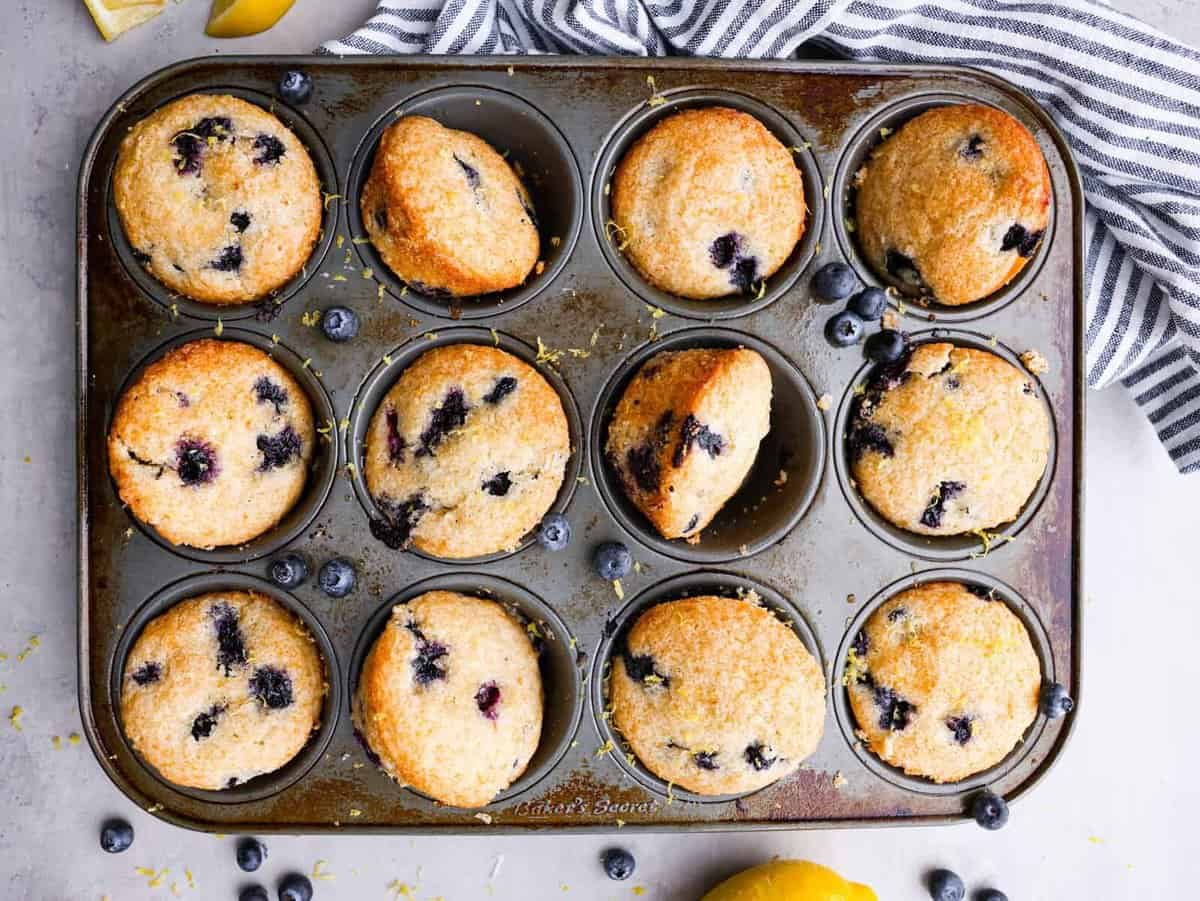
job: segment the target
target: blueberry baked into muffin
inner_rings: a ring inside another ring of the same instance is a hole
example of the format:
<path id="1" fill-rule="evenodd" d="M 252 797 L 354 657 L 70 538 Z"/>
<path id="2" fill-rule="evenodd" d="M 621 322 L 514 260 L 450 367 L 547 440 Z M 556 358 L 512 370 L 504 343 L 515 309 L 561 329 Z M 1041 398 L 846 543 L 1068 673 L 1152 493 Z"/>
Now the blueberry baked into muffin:
<path id="1" fill-rule="evenodd" d="M 360 200 L 362 218 L 369 238 L 387 266 L 414 291 L 435 296 L 474 296 L 520 286 L 536 264 L 540 246 L 534 210 L 527 190 L 510 165 L 488 143 L 474 134 L 445 127 L 430 118 L 406 115 L 384 131 Z"/>
<path id="2" fill-rule="evenodd" d="M 951 535 L 991 528 L 1015 520 L 1039 483 L 1048 464 L 1050 420 L 1032 377 L 990 352 L 941 342 L 920 344 L 894 364 L 878 367 L 852 410 L 847 439 L 853 479 L 863 498 L 884 518 L 900 528 L 923 535 Z"/>
<path id="3" fill-rule="evenodd" d="M 225 789 L 280 768 L 299 753 L 319 724 L 326 687 L 323 663 L 310 632 L 300 620 L 269 597 L 252 591 L 226 591 L 201 595 L 178 603 L 148 623 L 127 655 L 122 678 L 120 708 L 123 730 L 133 748 L 166 779 L 178 785 L 204 789 Z"/>
<path id="4" fill-rule="evenodd" d="M 802 178 L 789 150 L 756 118 L 731 108 L 688 109 L 668 116 L 637 140 L 618 164 L 611 186 L 612 222 L 608 224 L 609 236 L 650 283 L 669 293 L 692 299 L 712 299 L 734 294 L 757 294 L 767 279 L 786 261 L 804 232 L 807 213 Z"/>
<path id="5" fill-rule="evenodd" d="M 867 259 L 876 272 L 906 292 L 952 306 L 976 302 L 1001 288 L 1016 276 L 1034 254 L 1047 229 L 1052 193 L 1049 171 L 1037 142 L 1025 127 L 1008 114 L 986 105 L 962 104 L 934 108 L 909 121 L 877 147 L 855 177 L 857 239 Z"/>
<path id="6" fill-rule="evenodd" d="M 561 486 L 571 447 L 566 417 L 558 394 L 536 370 L 516 357 L 495 347 L 461 344 L 430 349 L 405 369 L 374 413 L 367 433 L 364 469 L 368 490 L 385 519 L 372 521 L 374 535 L 393 547 L 409 546 L 441 558 L 468 558 L 514 549 L 551 507 Z"/>
<path id="7" fill-rule="evenodd" d="M 738 348 L 666 351 L 653 356 L 641 366 L 619 399 L 608 427 L 605 452 L 608 463 L 618 475 L 627 496 L 665 538 L 697 538 L 741 485 L 753 466 L 760 442 L 769 430 L 772 387 L 770 371 L 763 357 L 753 350 Z"/>
<path id="8" fill-rule="evenodd" d="M 522 774 L 540 742 L 543 694 L 537 656 L 526 629 L 495 602 L 448 591 L 432 591 L 393 608 L 391 617 L 364 662 L 353 700 L 353 722 L 373 758 L 397 781 L 446 804 L 462 807 L 484 806 Z"/>
<path id="9" fill-rule="evenodd" d="M 701 596 L 657 604 L 639 616 L 612 660 L 609 687 L 612 721 L 641 763 L 661 779 L 699 794 L 728 794 L 755 791 L 793 772 L 816 748 L 824 731 L 825 687 L 821 667 L 790 627 L 750 596 L 746 598 Z"/>
<path id="10" fill-rule="evenodd" d="M 281 287 L 303 269 L 321 229 L 322 205 L 320 183 L 309 154 L 298 138 L 273 115 L 255 105 L 229 95 L 194 94 L 165 105 L 136 124 L 121 142 L 113 178 L 114 203 L 136 259 L 170 290 L 207 303 L 234 304 L 255 300 Z"/>
<path id="11" fill-rule="evenodd" d="M 203 338 L 176 348 L 148 366 L 120 397 L 108 436 L 109 467 L 121 499 L 135 516 L 173 544 L 206 548 L 247 542 L 271 528 L 292 508 L 304 489 L 313 452 L 314 430 L 309 399 L 290 374 L 266 353 L 245 343 Z"/>
<path id="12" fill-rule="evenodd" d="M 859 735 L 879 758 L 912 774 L 941 783 L 958 781 L 996 765 L 1017 745 L 1036 716 L 1041 678 L 1039 661 L 1023 623 L 1004 602 L 985 589 L 956 582 L 932 582 L 902 592 L 878 607 L 852 641 L 844 679 Z"/>

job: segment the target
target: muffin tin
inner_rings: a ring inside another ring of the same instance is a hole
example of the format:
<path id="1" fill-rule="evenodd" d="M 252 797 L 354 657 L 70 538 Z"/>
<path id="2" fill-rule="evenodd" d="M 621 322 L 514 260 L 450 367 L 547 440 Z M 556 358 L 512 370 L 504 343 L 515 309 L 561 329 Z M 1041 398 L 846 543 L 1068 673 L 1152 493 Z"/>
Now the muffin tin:
<path id="1" fill-rule="evenodd" d="M 1040 779 L 1062 748 L 1073 721 L 1038 718 L 1020 746 L 996 768 L 957 785 L 940 786 L 893 771 L 858 744 L 840 680 L 850 635 L 877 604 L 916 581 L 958 577 L 994 588 L 1026 621 L 1047 677 L 1079 696 L 1082 433 L 1082 193 L 1064 141 L 1043 112 L 1010 85 L 990 75 L 953 67 L 674 59 L 222 57 L 185 62 L 160 71 L 129 90 L 103 118 L 82 160 L 78 216 L 79 692 L 85 732 L 105 771 L 135 802 L 172 823 L 215 831 L 358 832 L 792 828 L 947 822 L 964 819 L 969 795 L 984 783 L 1013 801 Z M 1034 348 L 1050 362 L 1038 381 L 1053 415 L 1053 447 L 1047 474 L 1022 515 L 988 550 L 973 540 L 913 537 L 887 528 L 865 507 L 848 481 L 842 444 L 850 398 L 868 373 L 859 348 L 835 350 L 823 338 L 824 322 L 840 307 L 820 303 L 808 288 L 812 273 L 826 261 L 846 259 L 871 283 L 847 228 L 850 177 L 880 133 L 933 103 L 989 103 L 1015 114 L 1038 138 L 1052 175 L 1056 212 L 1041 249 L 1011 287 L 978 304 L 949 311 L 903 302 L 895 309 L 916 341 L 945 337 L 1010 357 Z M 554 509 L 566 511 L 575 533 L 568 550 L 551 554 L 527 539 L 516 552 L 457 562 L 389 549 L 369 535 L 371 503 L 361 480 L 362 437 L 375 405 L 405 365 L 430 346 L 460 342 L 494 343 L 536 364 L 564 399 L 573 453 Z M 824 738 L 802 770 L 769 787 L 741 797 L 702 798 L 671 789 L 626 758 L 603 713 L 606 656 L 639 609 L 681 593 L 757 591 L 823 661 L 829 690 Z M 304 272 L 276 298 L 257 305 L 218 308 L 172 296 L 136 265 L 112 209 L 110 182 L 117 145 L 130 125 L 160 105 L 193 91 L 230 92 L 272 108 L 310 148 L 327 196 L 324 232 Z M 206 552 L 168 546 L 121 507 L 108 471 L 104 438 L 120 391 L 138 368 L 184 340 L 214 335 L 267 347 L 301 379 L 323 434 L 305 496 L 280 526 L 245 546 Z M 391 606 L 431 587 L 450 587 L 502 601 L 542 634 L 546 713 L 542 744 L 525 776 L 482 811 L 448 808 L 395 784 L 370 763 L 352 728 L 349 705 L 358 665 Z M 324 719 L 308 746 L 289 766 L 226 792 L 196 792 L 171 786 L 140 760 L 123 738 L 116 705 L 124 656 L 142 624 L 172 601 L 213 588 L 255 586 L 297 611 L 312 627 L 331 678 Z M 682 106 L 726 104 L 753 113 L 794 148 L 810 204 L 806 235 L 761 296 L 698 303 L 662 295 L 643 281 L 607 239 L 607 184 L 621 151 L 653 122 Z M 356 200 L 382 127 L 409 111 L 479 133 L 521 167 L 539 215 L 545 266 L 519 289 L 456 304 L 403 289 L 365 243 Z M 603 426 L 633 366 L 659 349 L 741 344 L 759 349 L 771 365 L 775 394 L 771 428 L 750 478 L 696 545 L 661 540 L 626 501 L 602 457 Z M 322 595 L 313 576 L 291 593 L 263 582 L 270 556 L 286 548 L 306 555 L 312 570 L 336 555 L 354 559 L 360 586 L 340 601 Z M 597 542 L 625 540 L 639 564 L 618 588 L 593 574 L 589 555 Z M 335 345 L 301 317 L 334 304 L 351 306 L 363 321 L 358 338 Z M 273 94 L 278 77 L 291 67 L 307 70 L 317 88 L 308 104 L 291 109 Z"/>

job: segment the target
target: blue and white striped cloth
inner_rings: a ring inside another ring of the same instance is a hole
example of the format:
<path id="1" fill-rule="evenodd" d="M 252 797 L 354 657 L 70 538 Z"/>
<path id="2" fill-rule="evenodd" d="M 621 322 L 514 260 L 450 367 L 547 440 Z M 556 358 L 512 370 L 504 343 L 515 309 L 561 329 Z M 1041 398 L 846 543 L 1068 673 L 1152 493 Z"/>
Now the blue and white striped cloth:
<path id="1" fill-rule="evenodd" d="M 675 54 L 761 58 L 789 58 L 803 42 L 819 38 L 845 56 L 858 60 L 962 64 L 993 72 L 1020 86 L 1052 115 L 1069 140 L 1082 171 L 1087 200 L 1086 227 L 1087 306 L 1086 367 L 1088 382 L 1098 388 L 1119 379 L 1133 394 L 1181 472 L 1200 471 L 1200 52 L 1093 0 L 661 0 L 382 0 L 376 14 L 357 32 L 320 48 L 334 54 L 387 53 L 478 54 L 509 53 Z"/>

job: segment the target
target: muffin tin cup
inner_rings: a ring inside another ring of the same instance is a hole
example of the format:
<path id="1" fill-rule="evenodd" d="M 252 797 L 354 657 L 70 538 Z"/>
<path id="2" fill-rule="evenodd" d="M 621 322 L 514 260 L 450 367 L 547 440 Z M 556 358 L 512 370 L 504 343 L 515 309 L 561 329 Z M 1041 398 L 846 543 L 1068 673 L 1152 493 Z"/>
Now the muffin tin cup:
<path id="1" fill-rule="evenodd" d="M 662 581 L 648 588 L 626 603 L 606 624 L 604 636 L 595 653 L 588 691 L 593 718 L 603 743 L 612 743 L 606 756 L 627 776 L 662 798 L 700 804 L 726 804 L 751 795 L 768 792 L 774 787 L 791 779 L 790 775 L 761 788 L 746 792 L 715 795 L 695 793 L 670 784 L 647 769 L 631 750 L 627 752 L 623 737 L 608 714 L 608 685 L 612 659 L 620 650 L 628 632 L 644 612 L 662 603 L 707 594 L 735 598 L 754 592 L 776 617 L 790 626 L 816 661 L 822 673 L 826 672 L 817 638 L 800 612 L 778 591 L 748 577 L 718 570 L 700 570 Z"/>
<path id="2" fill-rule="evenodd" d="M 856 734 L 858 725 L 849 700 L 848 690 L 842 683 L 851 644 L 870 616 L 883 604 L 903 591 L 935 581 L 954 581 L 990 589 L 998 602 L 1005 603 L 1025 626 L 1039 661 L 1043 684 L 1055 681 L 1055 667 L 1049 637 L 1032 605 L 1007 584 L 993 576 L 978 571 L 956 568 L 941 568 L 916 573 L 892 583 L 880 591 L 866 603 L 850 621 L 834 661 L 831 678 L 833 710 L 840 732 L 852 752 L 866 768 L 877 776 L 903 789 L 921 794 L 941 796 L 965 795 L 980 787 L 998 782 L 1016 767 L 1035 747 L 1049 721 L 1040 709 L 1021 740 L 998 764 L 957 782 L 938 783 L 924 777 L 911 775 L 877 757 Z"/>
<path id="3" fill-rule="evenodd" d="M 575 641 L 564 622 L 548 604 L 528 590 L 512 582 L 482 573 L 462 572 L 436 576 L 409 586 L 380 605 L 367 622 L 356 644 L 351 661 L 346 716 L 350 716 L 360 674 L 367 657 L 389 620 L 395 606 L 407 603 L 426 593 L 439 590 L 454 592 L 497 602 L 526 627 L 534 623 L 542 640 L 538 658 L 543 687 L 543 714 L 541 736 L 536 750 L 522 774 L 487 805 L 485 809 L 509 803 L 535 786 L 558 764 L 575 738 L 584 706 L 581 670 Z M 409 786 L 401 787 L 392 782 L 396 792 L 405 791 L 439 806 L 454 809 Z M 390 782 L 391 778 L 373 759 L 364 739 L 356 733 L 368 761 Z"/>
<path id="4" fill-rule="evenodd" d="M 782 540 L 801 520 L 818 492 L 824 468 L 825 427 L 815 394 L 801 371 L 777 348 L 749 334 L 718 327 L 696 327 L 673 332 L 635 349 L 608 379 L 593 410 L 590 444 L 591 465 L 596 487 L 611 514 L 625 530 L 643 544 L 664 555 L 685 561 L 704 564 L 723 563 L 751 556 Z M 742 485 L 700 535 L 699 543 L 692 545 L 683 539 L 665 540 L 625 494 L 621 481 L 604 456 L 609 424 L 623 392 L 642 365 L 660 352 L 699 348 L 741 348 L 757 351 L 765 359 L 772 376 L 771 426 Z M 788 477 L 782 485 L 777 484 L 782 471 Z"/>
<path id="5" fill-rule="evenodd" d="M 494 330 L 474 327 L 457 327 L 413 337 L 378 363 L 363 382 L 354 400 L 349 419 L 347 457 L 354 465 L 350 475 L 355 493 L 369 521 L 385 518 L 368 490 L 365 475 L 366 440 L 371 420 L 380 404 L 406 368 L 429 350 L 461 344 L 484 345 L 506 351 L 534 368 L 558 394 L 567 421 L 571 452 L 564 470 L 563 481 L 555 500 L 547 512 L 565 512 L 577 486 L 581 468 L 583 429 L 578 408 L 564 379 L 553 369 L 538 364 L 535 350 L 512 336 Z M 440 558 L 410 546 L 407 551 L 423 558 L 456 566 L 470 566 L 501 560 L 528 548 L 536 539 L 536 525 L 514 549 L 468 558 Z M 364 522 L 364 533 L 369 526 Z"/>
<path id="6" fill-rule="evenodd" d="M 335 192 L 338 181 L 331 154 L 318 133 L 301 113 L 268 95 L 238 87 L 215 86 L 201 91 L 185 91 L 158 104 L 155 109 L 193 93 L 228 94 L 250 102 L 276 116 L 305 146 L 313 163 L 323 197 L 322 227 L 311 252 L 300 271 L 280 287 L 261 298 L 240 303 L 214 304 L 175 293 L 134 259 L 132 247 L 122 226 L 113 195 L 112 178 L 115 162 L 106 179 L 107 231 L 115 253 L 130 278 L 144 293 L 171 313 L 202 320 L 231 322 L 257 316 L 270 316 L 272 307 L 280 307 L 300 291 L 320 268 L 337 231 L 338 205 L 327 200 L 328 195 Z"/>
<path id="7" fill-rule="evenodd" d="M 140 531 L 165 550 L 190 560 L 213 565 L 223 565 L 249 562 L 271 554 L 293 541 L 305 531 L 319 513 L 328 498 L 337 474 L 338 433 L 333 403 L 323 384 L 313 371 L 294 351 L 255 332 L 239 328 L 224 328 L 218 340 L 245 343 L 266 352 L 296 380 L 310 401 L 314 426 L 314 450 L 304 488 L 300 497 L 276 524 L 258 536 L 244 543 L 207 549 L 172 544 L 151 525 L 142 521 L 127 507 L 129 517 Z M 216 338 L 212 330 L 205 329 L 185 333 L 162 344 L 149 353 L 132 371 L 115 397 L 113 408 L 108 411 L 105 441 L 120 400 L 148 367 L 169 352 L 193 341 Z M 120 502 L 116 484 L 108 470 L 108 477 L 113 495 Z M 324 428 L 325 435 L 315 431 Z"/>
<path id="8" fill-rule="evenodd" d="M 271 584 L 250 575 L 228 572 L 208 572 L 186 577 L 159 590 L 138 609 L 125 627 L 118 643 L 108 676 L 109 700 L 118 731 L 132 760 L 162 785 L 165 791 L 195 800 L 217 804 L 243 804 L 264 800 L 285 790 L 311 770 L 326 750 L 337 726 L 341 704 L 341 680 L 337 657 L 330 639 L 318 619 L 295 598 Z M 303 748 L 292 759 L 276 770 L 224 790 L 210 790 L 181 786 L 166 779 L 129 744 L 120 721 L 120 699 L 126 660 L 132 647 L 146 626 L 155 618 L 179 603 L 200 595 L 223 591 L 252 591 L 271 598 L 303 622 L 315 642 L 321 657 L 325 675 L 326 692 L 318 725 Z"/>
<path id="9" fill-rule="evenodd" d="M 578 239 L 584 216 L 583 183 L 574 153 L 560 131 L 535 106 L 513 94 L 478 84 L 433 89 L 407 98 L 393 110 L 381 117 L 363 138 L 349 172 L 345 193 L 349 227 L 362 262 L 394 298 L 427 315 L 467 320 L 484 318 L 514 310 L 542 293 L 565 267 Z M 513 165 L 530 195 L 540 240 L 539 263 L 544 269 L 530 273 L 521 285 L 481 296 L 457 298 L 433 297 L 410 288 L 390 269 L 371 243 L 361 216 L 360 199 L 384 131 L 402 117 L 411 115 L 426 116 L 449 128 L 469 132 L 483 139 Z"/>
<path id="10" fill-rule="evenodd" d="M 910 334 L 910 346 L 941 341 L 994 354 L 1012 365 L 1035 385 L 1046 412 L 1050 431 L 1050 439 L 1045 470 L 1017 517 L 1013 521 L 985 529 L 991 543 L 986 549 L 979 535 L 973 533 L 939 536 L 923 535 L 903 529 L 884 519 L 861 494 L 855 484 L 847 446 L 847 435 L 858 389 L 868 384 L 876 369 L 876 364 L 868 363 L 857 372 L 844 393 L 838 408 L 831 434 L 831 454 L 837 479 L 847 503 L 859 521 L 875 536 L 898 550 L 925 560 L 940 562 L 962 561 L 1004 553 L 1006 548 L 1034 518 L 1050 490 L 1057 464 L 1057 431 L 1054 414 L 1038 377 L 1028 371 L 1014 352 L 994 338 L 965 330 L 937 328 Z"/>
<path id="11" fill-rule="evenodd" d="M 815 255 L 823 229 L 825 206 L 821 174 L 809 142 L 790 120 L 771 106 L 745 94 L 710 88 L 696 88 L 665 92 L 655 96 L 661 103 L 641 105 L 628 113 L 607 138 L 592 175 L 591 204 L 594 231 L 604 259 L 627 288 L 647 303 L 683 317 L 710 320 L 724 320 L 748 315 L 769 306 L 788 292 Z M 610 195 L 611 180 L 622 158 L 638 139 L 666 117 L 683 110 L 718 106 L 728 107 L 751 115 L 767 128 L 785 147 L 790 148 L 801 175 L 808 212 L 804 233 L 783 265 L 765 280 L 766 287 L 761 297 L 737 294 L 706 300 L 689 299 L 665 291 L 651 284 L 612 242 L 608 223 L 612 221 Z"/>
<path id="12" fill-rule="evenodd" d="M 833 228 L 837 242 L 844 256 L 865 284 L 888 289 L 890 304 L 908 315 L 928 321 L 963 323 L 995 313 L 1025 293 L 1037 277 L 1053 242 L 1056 204 L 1052 195 L 1046 232 L 1034 254 L 1011 281 L 984 298 L 963 305 L 948 305 L 930 301 L 923 303 L 918 296 L 904 291 L 901 283 L 878 272 L 867 259 L 847 223 L 856 221 L 854 176 L 879 145 L 911 119 L 934 108 L 967 103 L 995 105 L 965 94 L 933 93 L 906 98 L 887 107 L 869 119 L 851 140 L 837 167 L 832 184 L 833 212 Z"/>

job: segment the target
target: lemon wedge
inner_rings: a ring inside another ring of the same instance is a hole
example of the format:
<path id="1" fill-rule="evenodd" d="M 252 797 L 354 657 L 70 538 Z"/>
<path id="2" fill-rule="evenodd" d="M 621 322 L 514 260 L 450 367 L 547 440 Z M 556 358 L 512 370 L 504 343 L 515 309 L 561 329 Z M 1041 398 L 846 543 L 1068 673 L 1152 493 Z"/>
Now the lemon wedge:
<path id="1" fill-rule="evenodd" d="M 221 38 L 243 37 L 259 33 L 273 27 L 292 6 L 295 0 L 214 0 L 206 31 L 209 36 Z"/>
<path id="2" fill-rule="evenodd" d="M 155 17 L 165 8 L 166 0 L 83 0 L 105 41 L 111 41 L 126 31 Z"/>

